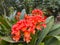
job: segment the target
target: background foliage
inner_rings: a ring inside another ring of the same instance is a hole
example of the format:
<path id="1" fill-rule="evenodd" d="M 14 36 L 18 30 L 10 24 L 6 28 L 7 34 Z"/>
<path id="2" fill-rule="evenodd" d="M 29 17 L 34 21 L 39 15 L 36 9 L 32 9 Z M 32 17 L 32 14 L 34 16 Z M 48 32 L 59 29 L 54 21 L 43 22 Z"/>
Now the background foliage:
<path id="1" fill-rule="evenodd" d="M 60 14 L 60 0 L 44 0 L 44 1 L 43 0 L 0 0 L 0 14 L 1 16 L 0 16 L 0 22 L 2 22 L 2 24 L 0 24 L 0 37 L 1 39 L 0 39 L 0 45 L 60 45 L 60 24 L 58 24 L 54 22 L 54 17 L 58 16 Z M 11 32 L 11 27 L 13 24 L 16 23 L 16 20 L 14 18 L 16 14 L 19 11 L 21 12 L 21 14 L 22 15 L 21 18 L 24 16 L 24 13 L 31 13 L 31 12 L 34 8 L 39 8 L 39 9 L 42 9 L 44 12 L 45 15 L 48 16 L 48 18 L 46 19 L 46 23 L 47 23 L 47 28 L 43 29 L 40 33 L 38 30 L 37 34 L 33 36 L 32 42 L 30 42 L 29 44 L 24 43 L 21 41 L 17 43 L 12 40 L 11 37 L 8 36 L 11 36 L 10 33 Z M 23 11 L 22 9 L 24 9 Z M 53 16 L 55 16 L 53 17 Z M 51 15 L 52 15 L 52 16 Z M 50 17 L 49 17 L 50 16 Z M 13 18 L 12 17 L 13 17 Z"/>

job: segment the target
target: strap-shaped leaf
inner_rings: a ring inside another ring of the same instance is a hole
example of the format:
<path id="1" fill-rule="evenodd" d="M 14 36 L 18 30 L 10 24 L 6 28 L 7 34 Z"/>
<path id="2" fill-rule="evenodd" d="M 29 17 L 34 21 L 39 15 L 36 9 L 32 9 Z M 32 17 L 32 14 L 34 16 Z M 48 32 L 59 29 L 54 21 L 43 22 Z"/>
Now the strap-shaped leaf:
<path id="1" fill-rule="evenodd" d="M 47 27 L 45 29 L 42 30 L 42 32 L 40 33 L 40 35 L 37 36 L 40 36 L 38 37 L 38 41 L 36 41 L 36 45 L 39 45 L 45 37 L 47 35 L 52 27 L 52 26 L 54 24 L 54 17 L 53 16 L 49 17 L 46 21 L 48 21 L 46 22 L 47 23 Z M 50 19 L 48 20 L 48 19 Z M 48 23 L 47 22 L 48 22 Z"/>
<path id="2" fill-rule="evenodd" d="M 1 37 L 0 37 L 2 40 L 12 43 L 19 43 L 19 42 L 22 43 L 24 41 L 19 41 L 17 42 L 12 40 L 13 39 L 9 36 L 3 36 Z"/>
<path id="3" fill-rule="evenodd" d="M 53 31 L 58 29 L 59 27 L 60 29 L 60 24 L 57 24 L 55 23 L 50 31 Z"/>
<path id="4" fill-rule="evenodd" d="M 13 25 L 8 21 L 10 20 L 7 20 L 6 16 L 3 16 L 3 17 L 8 25 L 11 27 Z"/>
<path id="5" fill-rule="evenodd" d="M 5 41 L 1 39 L 0 40 L 0 45 L 10 45 L 10 43 Z"/>
<path id="6" fill-rule="evenodd" d="M 53 36 L 56 37 L 60 42 L 60 36 Z"/>
<path id="7" fill-rule="evenodd" d="M 9 30 L 5 27 L 7 26 L 4 26 L 2 23 L 1 26 L 2 30 Z"/>
<path id="8" fill-rule="evenodd" d="M 4 36 L 5 35 L 4 32 L 0 31 L 0 36 Z"/>
<path id="9" fill-rule="evenodd" d="M 30 43 L 30 45 L 35 45 L 37 38 L 38 32 L 40 31 L 37 31 L 35 35 L 32 35 L 32 39 Z"/>
<path id="10" fill-rule="evenodd" d="M 0 25 L 1 27 L 2 28 L 0 33 L 2 33 L 4 35 L 9 35 L 10 33 L 10 29 L 9 29 L 4 25 L 2 24 Z"/>
<path id="11" fill-rule="evenodd" d="M 3 17 L 4 16 L 0 16 L 0 22 L 6 26 L 8 29 L 9 27 Z"/>
<path id="12" fill-rule="evenodd" d="M 50 21 L 53 17 L 54 16 L 51 16 L 46 19 L 46 23 L 49 23 Z"/>
<path id="13" fill-rule="evenodd" d="M 9 17 L 7 17 L 11 20 L 14 20 L 17 10 L 15 10 L 12 15 L 11 13 Z"/>
<path id="14" fill-rule="evenodd" d="M 26 10 L 24 9 L 23 9 L 20 16 L 20 19 L 23 19 L 25 14 L 26 14 Z"/>
<path id="15" fill-rule="evenodd" d="M 0 37 L 2 40 L 13 43 L 16 41 L 14 41 L 9 37 L 5 37 L 7 36 L 3 37 Z"/>
<path id="16" fill-rule="evenodd" d="M 22 44 L 17 44 L 20 45 L 24 45 Z"/>
<path id="17" fill-rule="evenodd" d="M 57 29 L 53 30 L 55 31 L 48 32 L 50 33 L 47 35 L 51 36 L 55 36 L 60 34 L 60 28 Z"/>
<path id="18" fill-rule="evenodd" d="M 12 26 L 8 23 L 10 23 L 8 19 L 6 19 L 6 16 L 0 16 L 0 22 L 8 28 L 9 28 Z"/>
<path id="19" fill-rule="evenodd" d="M 60 41 L 59 41 L 55 38 L 51 38 L 45 41 L 45 45 L 60 45 Z"/>

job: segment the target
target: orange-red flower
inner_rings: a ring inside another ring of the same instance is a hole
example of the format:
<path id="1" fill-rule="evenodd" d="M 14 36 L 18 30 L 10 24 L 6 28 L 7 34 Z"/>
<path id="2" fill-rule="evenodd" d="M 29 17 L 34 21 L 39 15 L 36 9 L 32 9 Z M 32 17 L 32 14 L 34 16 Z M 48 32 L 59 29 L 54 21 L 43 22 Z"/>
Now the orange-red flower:
<path id="1" fill-rule="evenodd" d="M 21 12 L 17 12 L 16 17 L 15 15 L 16 20 L 20 20 L 20 18 Z"/>
<path id="2" fill-rule="evenodd" d="M 12 35 L 14 35 L 13 38 L 13 40 L 18 41 L 19 41 L 19 40 L 21 36 L 19 35 L 23 35 L 24 38 L 23 38 L 25 42 L 29 43 L 31 39 L 32 39 L 30 35 L 33 34 L 37 33 L 36 32 L 36 30 L 34 29 L 41 30 L 43 29 L 40 27 L 44 27 L 45 29 L 46 26 L 45 21 L 45 17 L 43 16 L 43 12 L 42 11 L 38 9 L 35 9 L 33 10 L 31 15 L 26 14 L 24 19 L 20 20 L 15 24 L 12 26 Z M 18 14 L 19 16 L 19 13 Z M 33 17 L 33 15 L 34 15 L 34 16 Z"/>
<path id="3" fill-rule="evenodd" d="M 37 31 L 38 30 L 42 30 L 41 25 L 40 24 L 36 26 Z"/>
<path id="4" fill-rule="evenodd" d="M 34 9 L 33 11 L 32 9 L 32 15 L 43 15 L 43 14 L 42 10 L 38 9 Z"/>
<path id="5" fill-rule="evenodd" d="M 20 31 L 16 31 L 11 33 L 12 35 L 13 40 L 17 42 L 19 41 L 20 37 Z"/>
<path id="6" fill-rule="evenodd" d="M 46 24 L 43 23 L 42 25 L 45 29 L 46 28 Z"/>
<path id="7" fill-rule="evenodd" d="M 28 44 L 29 43 L 31 39 L 30 34 L 30 32 L 29 31 L 25 31 L 24 34 L 24 42 L 25 40 Z"/>
<path id="8" fill-rule="evenodd" d="M 17 12 L 17 15 L 20 16 L 21 12 Z"/>

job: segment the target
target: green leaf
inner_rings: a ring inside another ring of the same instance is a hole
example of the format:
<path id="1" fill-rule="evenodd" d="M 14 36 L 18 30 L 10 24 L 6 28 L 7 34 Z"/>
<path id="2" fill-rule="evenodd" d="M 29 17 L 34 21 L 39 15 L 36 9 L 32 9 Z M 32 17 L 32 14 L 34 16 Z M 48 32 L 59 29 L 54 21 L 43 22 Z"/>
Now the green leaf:
<path id="1" fill-rule="evenodd" d="M 44 42 L 43 42 L 41 43 L 40 44 L 40 45 L 44 45 Z"/>
<path id="2" fill-rule="evenodd" d="M 60 41 L 59 41 L 55 38 L 51 38 L 45 41 L 45 45 L 60 45 Z"/>
<path id="3" fill-rule="evenodd" d="M 11 28 L 12 24 L 11 23 L 7 17 L 8 16 L 0 16 L 0 22 L 8 28 Z"/>
<path id="4" fill-rule="evenodd" d="M 2 29 L 4 30 L 8 30 L 5 25 L 1 24 Z"/>
<path id="5" fill-rule="evenodd" d="M 6 17 L 7 16 L 3 16 L 3 17 L 7 24 L 8 25 L 11 27 L 12 27 L 12 25 Z"/>
<path id="6" fill-rule="evenodd" d="M 23 9 L 20 16 L 20 19 L 23 19 L 25 14 L 26 14 L 26 13 L 25 9 Z"/>
<path id="7" fill-rule="evenodd" d="M 0 45 L 11 45 L 9 43 L 3 40 L 0 40 Z"/>
<path id="8" fill-rule="evenodd" d="M 3 36 L 5 37 L 0 37 L 1 39 L 7 42 L 14 43 L 16 42 L 12 40 L 11 37 L 7 36 L 9 37 Z"/>
<path id="9" fill-rule="evenodd" d="M 60 42 L 60 36 L 53 36 L 56 37 Z"/>
<path id="10" fill-rule="evenodd" d="M 4 16 L 0 16 L 0 22 L 6 26 L 8 29 L 9 27 L 6 22 L 4 18 L 2 17 Z"/>
<path id="11" fill-rule="evenodd" d="M 45 37 L 49 32 L 52 27 L 52 26 L 54 24 L 54 17 L 52 16 L 47 19 L 46 21 L 48 21 L 46 22 L 47 23 L 47 27 L 45 28 L 41 31 L 40 35 L 37 36 L 40 36 L 38 37 L 38 41 L 36 41 L 36 45 L 39 45 L 43 40 Z M 48 20 L 48 19 L 50 19 Z M 47 22 L 48 22 L 48 23 Z"/>
<path id="12" fill-rule="evenodd" d="M 51 16 L 46 19 L 46 23 L 49 23 L 53 16 Z"/>
<path id="13" fill-rule="evenodd" d="M 56 29 L 48 33 L 49 36 L 55 36 L 60 34 L 60 28 L 59 28 L 57 29 Z"/>
<path id="14" fill-rule="evenodd" d="M 4 35 L 9 35 L 11 30 L 6 27 L 6 26 L 2 24 L 0 25 L 2 29 L 0 30 L 1 32 L 0 33 L 2 33 Z"/>
<path id="15" fill-rule="evenodd" d="M 12 43 L 22 43 L 24 41 L 18 41 L 18 42 L 11 40 L 13 39 L 9 36 L 0 36 L 1 39 L 7 42 Z"/>
<path id="16" fill-rule="evenodd" d="M 14 14 L 12 14 L 8 17 L 10 20 L 14 20 L 15 19 L 16 11 L 17 13 L 16 9 L 13 13 Z"/>
<path id="17" fill-rule="evenodd" d="M 32 39 L 30 43 L 30 45 L 35 45 L 37 38 L 37 36 L 38 30 L 35 35 L 32 35 Z"/>
<path id="18" fill-rule="evenodd" d="M 24 45 L 22 44 L 17 44 L 20 45 Z"/>
<path id="19" fill-rule="evenodd" d="M 9 37 L 3 36 L 5 37 L 0 37 L 2 40 L 13 43 L 15 42 Z"/>
<path id="20" fill-rule="evenodd" d="M 60 24 L 57 24 L 55 23 L 50 31 L 53 31 L 58 29 L 59 27 L 60 29 Z"/>

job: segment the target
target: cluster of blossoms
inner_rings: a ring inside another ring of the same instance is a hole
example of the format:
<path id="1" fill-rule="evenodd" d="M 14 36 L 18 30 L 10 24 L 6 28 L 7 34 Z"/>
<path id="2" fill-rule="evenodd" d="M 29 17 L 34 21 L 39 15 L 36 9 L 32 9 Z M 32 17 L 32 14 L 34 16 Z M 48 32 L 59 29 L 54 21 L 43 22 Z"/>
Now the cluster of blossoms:
<path id="1" fill-rule="evenodd" d="M 29 43 L 31 39 L 32 39 L 31 34 L 35 34 L 37 30 L 42 30 L 42 27 L 46 28 L 44 27 L 46 27 L 45 20 L 44 15 L 43 17 L 43 12 L 42 11 L 38 9 L 35 9 L 31 12 L 33 13 L 29 16 L 27 13 L 24 18 L 25 19 L 20 20 L 15 24 L 12 26 L 12 32 L 10 33 L 14 36 L 13 37 L 12 36 L 13 40 L 17 41 L 16 42 L 20 40 L 21 37 L 23 37 L 23 40 L 28 43 Z"/>

